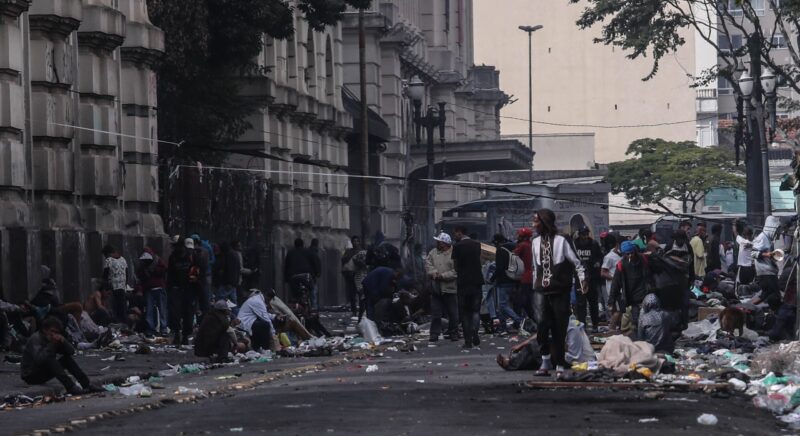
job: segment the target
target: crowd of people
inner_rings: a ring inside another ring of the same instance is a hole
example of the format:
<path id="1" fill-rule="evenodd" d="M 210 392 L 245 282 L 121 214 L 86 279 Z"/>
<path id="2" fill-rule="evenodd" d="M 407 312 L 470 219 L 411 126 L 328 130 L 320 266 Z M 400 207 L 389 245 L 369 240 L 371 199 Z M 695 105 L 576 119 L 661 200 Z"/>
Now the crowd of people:
<path id="1" fill-rule="evenodd" d="M 749 308 L 767 307 L 775 319 L 768 334 L 774 339 L 791 338 L 796 311 L 793 258 L 779 270 L 774 243 L 779 224 L 772 216 L 756 238 L 752 229 L 734 222 L 735 242 L 721 241 L 722 225 L 714 224 L 708 234 L 704 223 L 682 222 L 666 242 L 645 228 L 633 239 L 604 231 L 596 241 L 586 225 L 567 235 L 558 231 L 554 212 L 544 208 L 533 215 L 532 226 L 519 229 L 513 242 L 500 233 L 493 236 L 494 256 L 486 257 L 485 248 L 461 226 L 455 227 L 452 235 L 442 232 L 432 239 L 436 246 L 425 255 L 418 245 L 402 259 L 400 250 L 377 233 L 368 247 L 356 235 L 349 240 L 340 262 L 349 308 L 356 322 L 367 316 L 385 335 L 414 333 L 424 308 L 430 308 L 430 342 L 463 340 L 464 349 L 479 346 L 481 324 L 486 333 L 535 332 L 534 338 L 514 348 L 518 351 L 535 346 L 541 355 L 540 374 L 563 370 L 568 364 L 565 355 L 568 326 L 572 315 L 592 333 L 606 328 L 653 344 L 657 351 L 671 352 L 674 340 L 689 323 L 693 302 L 703 294 L 720 293 L 734 302 L 739 295 L 754 295 Z M 258 273 L 257 264 L 245 261 L 240 243 L 214 244 L 195 234 L 188 238 L 174 237 L 170 254 L 165 261 L 152 248 L 144 248 L 133 266 L 112 246 L 103 247 L 103 275 L 84 302 L 64 302 L 48 267 L 42 266 L 42 287 L 33 299 L 17 306 L 0 300 L 0 347 L 22 352 L 22 378 L 32 384 L 56 378 L 72 393 L 93 388 L 72 357 L 76 350 L 104 347 L 114 338 L 111 327 L 152 338 L 161 336 L 179 347 L 193 342 L 195 355 L 225 361 L 232 352 L 280 350 L 278 334 L 285 333 L 298 340 L 331 335 L 319 319 L 318 281 L 322 273 L 318 240 L 296 240 L 284 259 L 283 275 L 289 292 L 286 304 L 271 290 L 263 292 L 248 285 Z M 502 355 L 497 360 L 504 368 L 512 364 Z"/>

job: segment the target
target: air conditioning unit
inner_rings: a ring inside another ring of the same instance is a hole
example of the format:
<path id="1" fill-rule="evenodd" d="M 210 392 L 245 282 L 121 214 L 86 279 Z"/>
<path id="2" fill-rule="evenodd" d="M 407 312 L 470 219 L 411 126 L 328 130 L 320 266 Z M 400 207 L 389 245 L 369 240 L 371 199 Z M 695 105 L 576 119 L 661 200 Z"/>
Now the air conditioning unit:
<path id="1" fill-rule="evenodd" d="M 704 206 L 702 209 L 702 213 L 721 213 L 724 211 L 723 210 L 722 206 L 718 205 L 711 205 L 709 206 Z"/>

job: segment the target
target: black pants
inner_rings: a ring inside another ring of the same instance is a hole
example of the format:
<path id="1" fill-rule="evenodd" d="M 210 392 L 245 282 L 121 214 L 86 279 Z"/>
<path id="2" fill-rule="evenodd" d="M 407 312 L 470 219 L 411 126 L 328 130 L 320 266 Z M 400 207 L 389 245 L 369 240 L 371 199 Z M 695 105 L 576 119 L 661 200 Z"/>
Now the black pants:
<path id="1" fill-rule="evenodd" d="M 51 354 L 46 359 L 42 361 L 26 376 L 22 377 L 25 382 L 29 384 L 43 384 L 54 378 L 60 381 L 65 388 L 70 389 L 76 385 L 67 373 L 72 374 L 84 389 L 89 387 L 89 379 L 75 361 L 70 355 L 64 355 L 57 359 L 55 354 Z"/>
<path id="2" fill-rule="evenodd" d="M 457 294 L 447 293 L 441 293 L 439 294 L 431 293 L 431 320 L 430 335 L 437 338 L 442 331 L 442 315 L 445 314 L 448 320 L 448 324 L 446 334 L 450 336 L 457 335 L 458 331 L 459 309 L 459 304 Z"/>
<path id="3" fill-rule="evenodd" d="M 738 276 L 739 284 L 751 284 L 755 277 L 755 266 L 740 266 L 739 269 Z"/>
<path id="4" fill-rule="evenodd" d="M 265 350 L 269 350 L 273 341 L 272 330 L 270 324 L 263 320 L 259 319 L 254 322 L 251 327 L 252 337 L 252 348 L 255 350 L 261 349 Z"/>
<path id="5" fill-rule="evenodd" d="M 531 284 L 520 284 L 517 290 L 514 300 L 515 310 L 518 314 L 522 315 L 524 311 L 524 316 L 533 319 L 537 322 L 534 304 L 534 292 Z"/>
<path id="6" fill-rule="evenodd" d="M 351 312 L 355 317 L 358 313 L 358 302 L 357 289 L 355 281 L 355 277 L 354 273 L 350 272 L 342 272 L 343 276 L 345 285 L 346 296 L 350 305 Z"/>
<path id="7" fill-rule="evenodd" d="M 212 343 L 210 348 L 204 349 L 195 345 L 195 355 L 199 357 L 211 357 L 216 356 L 222 358 L 227 357 L 232 348 L 232 340 L 230 335 L 226 332 L 222 332 L 217 339 L 217 340 Z"/>
<path id="8" fill-rule="evenodd" d="M 465 346 L 469 347 L 479 344 L 478 331 L 480 323 L 479 315 L 482 297 L 480 287 L 469 287 L 459 286 L 458 291 L 458 300 L 459 316 L 461 321 L 465 343 Z"/>
<path id="9" fill-rule="evenodd" d="M 773 341 L 779 341 L 789 339 L 794 339 L 795 332 L 794 331 L 797 307 L 784 304 L 782 304 L 776 314 L 775 322 L 768 335 Z"/>
<path id="10" fill-rule="evenodd" d="M 588 292 L 584 294 L 578 290 L 576 291 L 577 309 L 577 319 L 586 325 L 587 305 L 593 328 L 597 328 L 599 321 L 598 290 L 598 285 L 594 282 L 588 282 Z"/>
<path id="11" fill-rule="evenodd" d="M 112 313 L 114 321 L 120 323 L 124 323 L 127 318 L 127 304 L 125 290 L 123 289 L 116 289 L 112 291 Z"/>
<path id="12" fill-rule="evenodd" d="M 191 287 L 183 289 L 178 287 L 173 287 L 168 294 L 168 312 L 170 329 L 174 332 L 181 332 L 185 336 L 192 335 L 195 312 L 196 294 Z"/>
<path id="13" fill-rule="evenodd" d="M 768 304 L 770 308 L 773 312 L 777 312 L 781 304 L 781 295 L 777 275 L 765 275 L 756 277 L 757 282 L 762 291 L 761 296 L 761 300 Z"/>
<path id="14" fill-rule="evenodd" d="M 566 338 L 570 314 L 570 292 L 561 292 L 554 294 L 541 294 L 542 308 L 542 320 L 539 324 L 539 328 L 537 334 L 537 339 L 542 355 L 551 355 L 551 362 L 555 365 L 568 367 L 565 357 Z"/>
<path id="15" fill-rule="evenodd" d="M 102 308 L 97 308 L 94 312 L 90 313 L 90 317 L 97 325 L 104 326 L 108 326 L 112 319 L 112 315 L 106 309 Z"/>

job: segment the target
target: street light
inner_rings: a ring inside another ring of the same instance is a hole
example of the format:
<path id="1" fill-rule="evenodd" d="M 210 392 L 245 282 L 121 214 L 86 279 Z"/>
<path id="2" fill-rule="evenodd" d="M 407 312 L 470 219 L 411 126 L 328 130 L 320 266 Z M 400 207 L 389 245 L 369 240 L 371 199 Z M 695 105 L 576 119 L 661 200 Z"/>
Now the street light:
<path id="1" fill-rule="evenodd" d="M 518 28 L 527 33 L 529 38 L 529 144 L 531 151 L 531 161 L 529 167 L 529 182 L 532 186 L 533 182 L 533 126 L 532 99 L 532 36 L 533 32 L 542 29 L 544 25 L 527 26 L 523 25 Z"/>
<path id="2" fill-rule="evenodd" d="M 754 83 L 753 79 L 747 71 L 744 71 L 741 75 L 739 79 L 739 84 L 743 97 L 750 98 L 752 94 Z"/>
<path id="3" fill-rule="evenodd" d="M 435 159 L 434 150 L 434 131 L 439 130 L 441 145 L 445 143 L 445 123 L 446 119 L 444 102 L 438 102 L 438 108 L 429 105 L 424 116 L 421 112 L 422 101 L 425 95 L 425 84 L 415 75 L 409 83 L 407 93 L 414 106 L 413 119 L 417 144 L 422 142 L 422 129 L 426 129 L 427 139 L 427 206 L 427 234 L 435 234 L 435 190 L 432 181 L 435 177 L 434 172 Z"/>
<path id="4" fill-rule="evenodd" d="M 774 137 L 776 126 L 777 97 L 776 88 L 776 77 L 770 68 L 765 69 L 760 78 L 762 87 L 766 96 L 767 108 L 770 125 L 770 143 Z"/>

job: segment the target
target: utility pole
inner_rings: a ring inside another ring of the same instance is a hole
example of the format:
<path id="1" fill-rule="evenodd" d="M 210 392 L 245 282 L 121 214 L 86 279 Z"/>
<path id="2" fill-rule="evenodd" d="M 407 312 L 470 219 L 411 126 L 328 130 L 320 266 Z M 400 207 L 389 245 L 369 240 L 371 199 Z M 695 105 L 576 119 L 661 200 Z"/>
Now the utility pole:
<path id="1" fill-rule="evenodd" d="M 771 198 L 769 162 L 768 149 L 770 143 L 767 142 L 763 100 L 764 94 L 764 90 L 762 82 L 762 75 L 761 54 L 760 50 L 761 44 L 759 33 L 753 32 L 748 39 L 748 48 L 751 60 L 752 75 L 754 82 L 754 88 L 753 95 L 751 100 L 755 106 L 755 121 L 754 126 L 757 130 L 753 133 L 758 136 L 758 144 L 760 145 L 761 163 L 761 182 L 763 202 L 762 207 L 762 225 L 771 213 Z"/>
<path id="2" fill-rule="evenodd" d="M 529 99 L 528 103 L 529 107 L 529 146 L 531 150 L 531 161 L 529 167 L 529 184 L 533 184 L 533 123 L 532 100 L 532 33 L 544 27 L 541 25 L 536 25 L 534 26 L 519 26 L 519 29 L 527 33 L 529 41 Z"/>
<path id="3" fill-rule="evenodd" d="M 362 181 L 363 192 L 361 221 L 362 237 L 363 244 L 366 244 L 370 235 L 370 230 L 369 225 L 371 212 L 370 197 L 370 184 L 368 178 L 369 174 L 369 128 L 366 74 L 366 41 L 364 17 L 364 8 L 360 8 L 358 15 L 359 37 L 359 58 L 360 80 L 361 122 L 361 143 L 362 175 L 365 176 Z"/>

